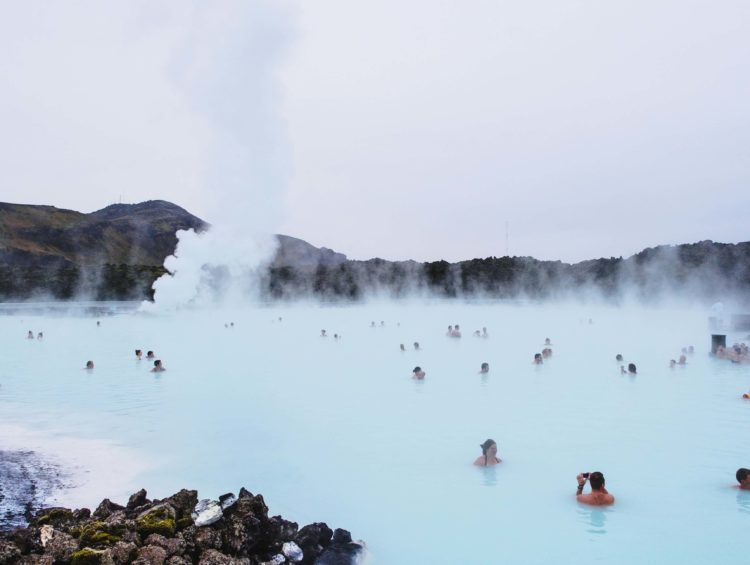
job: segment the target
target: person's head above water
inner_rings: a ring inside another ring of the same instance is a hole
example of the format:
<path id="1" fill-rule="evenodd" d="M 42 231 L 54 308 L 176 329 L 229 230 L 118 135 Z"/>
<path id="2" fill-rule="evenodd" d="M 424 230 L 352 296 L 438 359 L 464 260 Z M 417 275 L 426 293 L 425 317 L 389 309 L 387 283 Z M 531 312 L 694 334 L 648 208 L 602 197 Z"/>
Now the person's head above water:
<path id="1" fill-rule="evenodd" d="M 401 351 L 405 351 L 405 347 L 404 344 L 400 344 L 400 349 Z"/>
<path id="2" fill-rule="evenodd" d="M 628 363 L 628 373 L 635 374 L 637 373 L 636 365 L 634 363 L 630 363 L 629 365 Z"/>
<path id="3" fill-rule="evenodd" d="M 534 356 L 534 363 L 537 364 L 542 364 L 543 362 L 543 357 L 541 353 L 536 353 Z"/>
<path id="4" fill-rule="evenodd" d="M 154 352 L 152 351 L 148 351 L 147 354 L 147 358 L 153 358 L 154 356 Z"/>
<path id="5" fill-rule="evenodd" d="M 502 461 L 497 456 L 497 443 L 492 439 L 488 439 L 480 445 L 482 451 L 482 455 L 476 459 L 474 463 L 475 465 L 484 466 L 494 465 Z"/>
<path id="6" fill-rule="evenodd" d="M 86 362 L 86 369 L 92 369 L 94 368 L 94 364 L 93 361 L 90 360 Z"/>
<path id="7" fill-rule="evenodd" d="M 592 472 L 589 476 L 589 482 L 593 490 L 600 490 L 604 487 L 605 483 L 605 478 L 601 472 Z"/>
<path id="8" fill-rule="evenodd" d="M 420 346 L 419 342 L 414 342 L 413 346 L 415 350 L 421 349 L 420 348 Z"/>
<path id="9" fill-rule="evenodd" d="M 485 373 L 487 373 L 489 370 L 489 364 L 486 362 L 481 363 L 480 372 Z"/>
<path id="10" fill-rule="evenodd" d="M 623 356 L 621 354 L 617 354 L 616 357 L 616 361 L 621 362 L 623 360 Z"/>
<path id="11" fill-rule="evenodd" d="M 744 468 L 739 468 L 736 473 L 736 479 L 739 484 L 741 489 L 746 490 L 750 490 L 750 469 Z"/>

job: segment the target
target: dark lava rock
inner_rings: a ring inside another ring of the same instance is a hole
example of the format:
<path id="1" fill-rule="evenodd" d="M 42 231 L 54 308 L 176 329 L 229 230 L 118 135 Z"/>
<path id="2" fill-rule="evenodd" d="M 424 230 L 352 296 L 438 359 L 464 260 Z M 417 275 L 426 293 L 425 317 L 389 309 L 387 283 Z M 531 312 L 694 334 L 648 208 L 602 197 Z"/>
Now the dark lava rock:
<path id="1" fill-rule="evenodd" d="M 104 499 L 99 505 L 93 513 L 92 517 L 98 520 L 103 520 L 110 516 L 113 513 L 119 510 L 124 510 L 124 507 L 119 505 L 112 502 L 108 499 Z"/>
<path id="2" fill-rule="evenodd" d="M 309 565 L 352 565 L 362 546 L 352 541 L 348 532 L 341 530 L 334 532 L 324 523 L 311 524 L 300 529 L 296 523 L 285 520 L 279 516 L 268 518 L 268 509 L 262 496 L 255 495 L 243 488 L 236 499 L 231 494 L 221 497 L 225 506 L 217 522 L 200 527 L 195 525 L 189 515 L 198 499 L 196 491 L 183 490 L 164 500 L 148 501 L 144 489 L 131 496 L 127 508 L 104 499 L 93 514 L 87 510 L 73 511 L 63 508 L 49 508 L 39 511 L 30 526 L 10 532 L 0 532 L 0 565 L 258 565 L 262 563 L 280 565 L 293 561 Z"/>
<path id="3" fill-rule="evenodd" d="M 167 551 L 161 547 L 148 545 L 141 548 L 138 552 L 136 560 L 133 563 L 133 565 L 164 565 L 167 558 Z"/>
<path id="4" fill-rule="evenodd" d="M 111 556 L 115 565 L 125 565 L 131 562 L 137 554 L 138 548 L 136 544 L 132 542 L 121 541 L 114 544 L 110 550 Z"/>
<path id="5" fill-rule="evenodd" d="M 150 502 L 147 498 L 147 493 L 145 489 L 142 489 L 132 495 L 131 495 L 126 506 L 126 510 L 132 510 L 142 506 Z"/>
<path id="6" fill-rule="evenodd" d="M 315 565 L 352 565 L 356 563 L 358 558 L 364 551 L 363 545 L 357 542 L 352 541 L 351 535 L 347 530 L 339 529 L 335 529 L 331 543 L 315 561 Z"/>
<path id="7" fill-rule="evenodd" d="M 51 556 L 54 562 L 65 562 L 69 561 L 73 553 L 79 549 L 79 541 L 64 532 L 54 531 L 52 537 L 47 543 L 44 549 L 45 554 Z"/>
<path id="8" fill-rule="evenodd" d="M 303 564 L 313 563 L 316 558 L 321 555 L 324 549 L 330 545 L 333 532 L 325 523 L 314 523 L 301 528 L 294 539 L 295 543 L 304 551 L 304 558 L 302 562 Z"/>

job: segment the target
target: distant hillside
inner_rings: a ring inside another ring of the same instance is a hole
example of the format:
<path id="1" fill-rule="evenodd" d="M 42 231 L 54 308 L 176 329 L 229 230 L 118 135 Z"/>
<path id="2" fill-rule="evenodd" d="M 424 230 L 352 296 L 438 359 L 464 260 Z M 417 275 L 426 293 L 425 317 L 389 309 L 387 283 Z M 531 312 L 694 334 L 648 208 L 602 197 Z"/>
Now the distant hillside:
<path id="1" fill-rule="evenodd" d="M 707 301 L 720 300 L 729 294 L 750 299 L 750 243 L 726 244 L 704 241 L 699 243 L 649 248 L 629 258 L 603 258 L 569 264 L 558 261 L 539 261 L 530 257 L 493 257 L 450 263 L 443 261 L 429 262 L 372 260 L 354 261 L 329 249 L 315 247 L 300 239 L 278 234 L 279 248 L 267 271 L 261 277 L 261 296 L 274 301 L 307 297 L 329 300 L 356 300 L 372 293 L 386 297 L 401 297 L 422 293 L 443 297 L 533 298 L 538 299 L 594 294 L 615 301 L 629 294 L 648 301 L 679 294 Z M 138 204 L 117 204 L 89 214 L 51 207 L 0 203 L 0 301 L 42 298 L 151 299 L 153 280 L 166 273 L 164 259 L 175 252 L 177 230 L 192 228 L 200 232 L 209 228 L 207 223 L 176 205 L 163 201 L 151 201 Z M 215 267 L 217 278 L 221 276 L 221 267 Z"/>
<path id="2" fill-rule="evenodd" d="M 166 257 L 174 252 L 177 243 L 176 230 L 192 228 L 201 231 L 208 227 L 204 221 L 172 203 L 157 200 L 134 204 L 113 204 L 101 210 L 88 214 L 53 207 L 0 203 L 0 262 L 10 266 L 49 266 L 122 264 L 161 267 Z"/>

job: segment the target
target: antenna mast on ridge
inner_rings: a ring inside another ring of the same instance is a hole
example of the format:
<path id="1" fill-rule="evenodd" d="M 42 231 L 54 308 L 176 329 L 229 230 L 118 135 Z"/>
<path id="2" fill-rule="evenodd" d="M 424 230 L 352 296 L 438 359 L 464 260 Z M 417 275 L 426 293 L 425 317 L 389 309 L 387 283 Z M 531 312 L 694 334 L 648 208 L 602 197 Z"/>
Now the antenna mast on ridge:
<path id="1" fill-rule="evenodd" d="M 506 221 L 506 256 L 510 257 L 509 250 L 509 223 L 510 222 Z"/>

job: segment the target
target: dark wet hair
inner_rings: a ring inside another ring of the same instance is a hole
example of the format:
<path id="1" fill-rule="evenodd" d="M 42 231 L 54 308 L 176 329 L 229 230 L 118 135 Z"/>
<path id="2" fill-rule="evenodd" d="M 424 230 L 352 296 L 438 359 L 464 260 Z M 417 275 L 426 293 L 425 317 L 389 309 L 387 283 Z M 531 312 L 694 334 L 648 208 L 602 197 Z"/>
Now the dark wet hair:
<path id="1" fill-rule="evenodd" d="M 420 371 L 421 371 L 421 367 L 420 366 L 416 366 L 413 370 L 414 373 L 416 373 Z"/>
<path id="2" fill-rule="evenodd" d="M 634 363 L 630 363 L 628 366 L 628 372 L 636 374 L 634 373 L 638 372 L 636 370 L 636 366 Z"/>
<path id="3" fill-rule="evenodd" d="M 162 362 L 160 362 L 162 361 L 158 359 L 154 361 L 154 365 L 155 367 L 160 366 Z"/>
<path id="4" fill-rule="evenodd" d="M 592 488 L 598 490 L 604 487 L 605 481 L 604 477 L 602 473 L 597 471 L 590 473 L 589 477 L 589 481 Z"/>
<path id="5" fill-rule="evenodd" d="M 149 350 L 147 353 L 147 355 L 153 355 L 153 351 Z"/>
<path id="6" fill-rule="evenodd" d="M 140 354 L 143 352 L 139 349 L 136 349 L 135 352 L 136 355 Z"/>
<path id="7" fill-rule="evenodd" d="M 534 359 L 538 359 L 542 357 L 542 354 L 540 353 L 535 353 L 534 358 Z"/>
<path id="8" fill-rule="evenodd" d="M 736 478 L 738 482 L 741 482 L 747 478 L 750 473 L 750 469 L 742 468 L 741 468 L 737 470 L 736 474 Z"/>
<path id="9" fill-rule="evenodd" d="M 616 360 L 618 361 L 622 361 L 623 360 L 623 356 L 622 355 L 618 353 L 616 356 Z"/>
<path id="10" fill-rule="evenodd" d="M 487 439 L 484 443 L 480 444 L 481 449 L 482 447 L 482 452 L 485 457 L 486 457 L 487 453 L 487 451 L 492 445 L 496 445 L 496 442 L 492 439 Z"/>
<path id="11" fill-rule="evenodd" d="M 481 364 L 481 369 L 489 369 L 489 364 L 485 362 Z"/>

